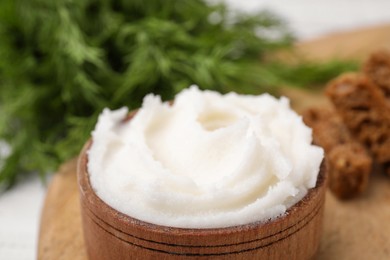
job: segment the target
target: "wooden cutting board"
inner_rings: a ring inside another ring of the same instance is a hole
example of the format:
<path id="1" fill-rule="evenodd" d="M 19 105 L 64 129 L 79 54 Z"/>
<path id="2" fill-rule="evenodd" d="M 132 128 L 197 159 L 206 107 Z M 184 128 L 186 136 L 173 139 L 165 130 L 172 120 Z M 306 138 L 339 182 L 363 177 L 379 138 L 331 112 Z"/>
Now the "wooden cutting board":
<path id="1" fill-rule="evenodd" d="M 390 259 L 390 179 L 377 171 L 372 174 L 367 192 L 362 196 L 356 199 L 348 201 L 339 201 L 329 192 L 326 197 L 324 228 L 320 249 L 315 259 Z M 38 259 L 86 260 L 87 256 L 83 240 L 76 174 L 76 168 L 77 158 L 63 164 L 49 185 L 44 206 L 42 213 L 38 249 Z M 390 25 L 346 33 L 333 35 L 320 40 L 311 41 L 297 46 L 297 52 L 303 52 L 307 58 L 319 60 L 336 57 L 363 59 L 371 52 L 380 47 L 390 48 Z M 327 104 L 326 100 L 318 93 L 310 93 L 299 90 L 286 89 L 283 93 L 291 98 L 293 105 L 298 111 L 313 104 Z"/>
<path id="2" fill-rule="evenodd" d="M 320 250 L 316 258 L 321 260 L 346 259 L 390 259 L 390 178 L 376 172 L 371 178 L 368 191 L 362 197 L 349 201 L 341 202 L 328 192 L 326 197 L 324 227 Z M 48 190 L 42 215 L 38 251 L 38 259 L 87 260 L 82 234 L 79 197 L 78 199 L 76 172 L 76 159 L 64 164 L 53 178 Z"/>

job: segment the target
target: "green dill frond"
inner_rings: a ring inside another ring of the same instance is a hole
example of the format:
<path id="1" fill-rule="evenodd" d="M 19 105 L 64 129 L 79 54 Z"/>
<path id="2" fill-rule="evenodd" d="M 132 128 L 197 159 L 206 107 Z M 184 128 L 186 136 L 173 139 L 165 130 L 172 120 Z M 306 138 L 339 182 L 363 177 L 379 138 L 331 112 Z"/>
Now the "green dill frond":
<path id="1" fill-rule="evenodd" d="M 271 13 L 265 12 L 254 15 L 232 14 L 223 4 L 212 6 L 201 0 L 184 1 L 170 0 L 131 0 L 1 0 L 0 5 L 0 140 L 6 141 L 11 147 L 11 155 L 0 159 L 0 186 L 9 187 L 27 172 L 38 172 L 42 176 L 56 169 L 60 163 L 76 156 L 92 130 L 98 115 L 105 106 L 113 109 L 125 106 L 135 109 L 140 105 L 144 96 L 151 92 L 161 95 L 165 100 L 172 99 L 177 92 L 193 84 L 197 84 L 204 89 L 211 89 L 223 92 L 258 93 L 275 90 L 278 85 L 301 75 L 306 75 L 304 85 L 312 80 L 310 70 L 317 75 L 315 69 L 277 66 L 266 63 L 264 57 L 270 53 L 292 45 L 293 38 L 284 21 Z M 332 72 L 332 66 L 325 71 Z"/>

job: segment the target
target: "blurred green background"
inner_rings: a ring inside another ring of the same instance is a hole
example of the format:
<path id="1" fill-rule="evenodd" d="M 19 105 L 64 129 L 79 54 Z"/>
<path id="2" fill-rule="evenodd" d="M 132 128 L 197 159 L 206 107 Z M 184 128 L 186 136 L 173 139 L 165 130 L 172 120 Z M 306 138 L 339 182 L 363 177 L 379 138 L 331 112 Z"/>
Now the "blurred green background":
<path id="1" fill-rule="evenodd" d="M 280 86 L 311 88 L 320 85 L 344 71 L 358 69 L 354 61 L 333 61 L 318 63 L 298 59 L 293 63 L 274 58 L 279 51 L 290 51 L 294 43 L 294 36 L 283 19 L 271 13 L 243 14 L 231 11 L 223 4 L 211 6 L 200 0 L 148 0 L 117 0 L 0 0 L 0 139 L 6 142 L 10 148 L 7 153 L 0 153 L 0 187 L 5 190 L 27 174 L 38 173 L 43 177 L 57 168 L 59 164 L 77 155 L 83 144 L 87 139 L 96 121 L 97 116 L 105 106 L 114 109 L 124 106 L 137 109 L 145 95 L 152 92 L 161 95 L 164 100 L 172 99 L 177 92 L 195 83 L 202 89 L 212 89 L 223 93 L 231 91 L 248 94 L 259 94 L 266 91 L 277 95 Z"/>

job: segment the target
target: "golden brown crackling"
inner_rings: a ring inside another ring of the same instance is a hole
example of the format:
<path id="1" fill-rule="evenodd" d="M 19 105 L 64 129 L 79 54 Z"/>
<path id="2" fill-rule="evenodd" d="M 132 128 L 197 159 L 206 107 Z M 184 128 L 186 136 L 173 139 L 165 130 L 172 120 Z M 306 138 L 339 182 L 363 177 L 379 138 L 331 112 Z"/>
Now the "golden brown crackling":
<path id="1" fill-rule="evenodd" d="M 368 149 L 379 163 L 384 164 L 390 162 L 390 110 L 386 102 L 386 98 L 378 86 L 376 86 L 368 76 L 364 74 L 354 73 L 349 73 L 340 76 L 331 82 L 326 89 L 326 93 L 332 102 L 338 114 L 342 117 L 343 121 L 353 136 Z"/>
<path id="2" fill-rule="evenodd" d="M 303 119 L 305 123 L 313 129 L 313 136 L 314 142 L 324 148 L 327 160 L 329 181 L 329 188 L 338 198 L 345 199 L 354 197 L 364 192 L 367 187 L 372 165 L 372 159 L 367 153 L 364 147 L 353 139 L 344 123 L 334 110 L 321 108 L 310 108 L 303 113 Z"/>
<path id="3" fill-rule="evenodd" d="M 378 50 L 370 55 L 370 56 L 363 66 L 363 70 L 371 79 L 374 83 L 380 88 L 387 99 L 390 106 L 390 52 L 385 50 Z"/>

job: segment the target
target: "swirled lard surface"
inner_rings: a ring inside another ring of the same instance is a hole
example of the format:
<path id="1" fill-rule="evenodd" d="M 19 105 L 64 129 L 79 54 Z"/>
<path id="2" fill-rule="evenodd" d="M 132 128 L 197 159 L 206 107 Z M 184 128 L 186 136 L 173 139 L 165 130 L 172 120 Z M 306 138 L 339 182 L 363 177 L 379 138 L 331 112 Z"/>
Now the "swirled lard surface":
<path id="1" fill-rule="evenodd" d="M 129 111 L 126 107 L 115 111 L 104 109 L 92 134 L 93 143 L 88 152 L 88 170 L 92 187 L 96 193 L 102 200 L 115 209 L 136 219 L 159 225 L 186 228 L 214 228 L 234 226 L 260 221 L 265 222 L 285 214 L 286 210 L 303 198 L 309 189 L 315 186 L 323 156 L 323 149 L 312 144 L 312 133 L 299 116 L 291 109 L 287 98 L 277 99 L 267 94 L 254 96 L 231 93 L 224 95 L 210 91 L 202 91 L 195 87 L 190 87 L 177 95 L 173 104 L 162 102 L 159 96 L 149 95 L 145 97 L 142 106 L 131 120 L 125 120 Z"/>

